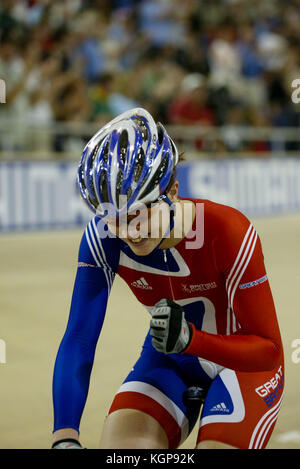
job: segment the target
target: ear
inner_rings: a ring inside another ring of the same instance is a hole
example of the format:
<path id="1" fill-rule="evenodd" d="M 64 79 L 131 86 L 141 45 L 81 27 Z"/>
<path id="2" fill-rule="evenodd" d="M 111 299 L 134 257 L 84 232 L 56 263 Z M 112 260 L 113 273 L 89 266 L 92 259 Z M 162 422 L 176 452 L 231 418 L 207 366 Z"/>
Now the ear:
<path id="1" fill-rule="evenodd" d="M 172 202 L 176 202 L 177 200 L 178 193 L 179 183 L 178 181 L 175 181 L 168 192 L 168 195 L 170 199 Z"/>

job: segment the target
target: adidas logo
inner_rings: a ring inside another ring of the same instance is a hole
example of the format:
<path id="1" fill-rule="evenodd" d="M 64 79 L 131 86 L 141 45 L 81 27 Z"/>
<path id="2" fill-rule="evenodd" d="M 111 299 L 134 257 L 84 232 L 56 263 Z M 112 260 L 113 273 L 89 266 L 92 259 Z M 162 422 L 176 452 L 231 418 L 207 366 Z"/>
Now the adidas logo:
<path id="1" fill-rule="evenodd" d="M 221 403 L 220 403 L 214 406 L 209 410 L 211 411 L 218 412 L 222 412 L 229 413 L 230 411 L 226 406 L 224 402 L 223 402 Z"/>
<path id="2" fill-rule="evenodd" d="M 131 283 L 131 285 L 137 288 L 145 289 L 148 290 L 152 290 L 152 288 L 145 279 L 146 278 L 142 277 L 141 278 Z"/>

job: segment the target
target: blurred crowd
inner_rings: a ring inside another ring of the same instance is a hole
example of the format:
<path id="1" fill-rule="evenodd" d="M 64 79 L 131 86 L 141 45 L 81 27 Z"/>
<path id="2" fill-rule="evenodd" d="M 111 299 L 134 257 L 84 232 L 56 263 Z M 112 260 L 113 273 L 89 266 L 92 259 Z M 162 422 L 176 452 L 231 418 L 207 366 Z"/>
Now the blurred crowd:
<path id="1" fill-rule="evenodd" d="M 276 127 L 296 128 L 300 123 L 300 104 L 296 105 L 291 100 L 293 79 L 300 79 L 300 0 L 62 0 L 2 0 L 0 6 L 0 77 L 6 81 L 6 104 L 0 104 L 0 150 L 44 149 L 54 151 L 76 151 L 82 147 L 82 141 L 90 137 L 89 128 L 95 129 L 116 115 L 132 107 L 143 106 L 165 125 L 192 125 L 201 127 L 203 133 L 193 141 L 198 150 L 237 152 L 244 150 L 258 152 L 273 150 L 300 150 L 300 141 L 270 141 L 257 133 L 257 138 L 246 139 L 238 130 L 249 126 L 253 129 Z M 62 124 L 78 124 L 85 123 L 85 129 L 79 137 L 71 136 Z M 205 131 L 216 127 L 221 129 L 220 138 L 205 138 Z"/>

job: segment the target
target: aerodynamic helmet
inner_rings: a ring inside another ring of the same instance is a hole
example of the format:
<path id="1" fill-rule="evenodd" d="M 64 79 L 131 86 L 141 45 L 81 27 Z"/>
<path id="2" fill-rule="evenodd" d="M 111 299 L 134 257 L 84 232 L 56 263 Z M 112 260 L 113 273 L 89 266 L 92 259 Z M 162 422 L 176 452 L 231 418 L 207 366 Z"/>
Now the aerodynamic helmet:
<path id="1" fill-rule="evenodd" d="M 81 196 L 91 211 L 101 217 L 105 217 L 107 204 L 113 209 L 114 216 L 118 216 L 126 210 L 128 212 L 136 210 L 141 204 L 148 204 L 166 196 L 165 192 L 168 186 L 174 169 L 178 162 L 178 153 L 174 143 L 160 122 L 156 124 L 149 112 L 142 108 L 135 108 L 119 115 L 98 131 L 85 146 L 79 166 L 77 175 Z"/>

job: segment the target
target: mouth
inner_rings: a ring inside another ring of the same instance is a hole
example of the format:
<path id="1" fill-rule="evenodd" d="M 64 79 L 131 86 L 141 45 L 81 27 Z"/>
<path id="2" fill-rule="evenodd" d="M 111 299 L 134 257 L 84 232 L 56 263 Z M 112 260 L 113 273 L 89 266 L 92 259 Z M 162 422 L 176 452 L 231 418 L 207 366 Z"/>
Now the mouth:
<path id="1" fill-rule="evenodd" d="M 148 237 L 144 238 L 140 236 L 138 238 L 130 239 L 127 240 L 131 243 L 129 244 L 131 244 L 135 246 L 142 246 L 148 241 Z"/>

